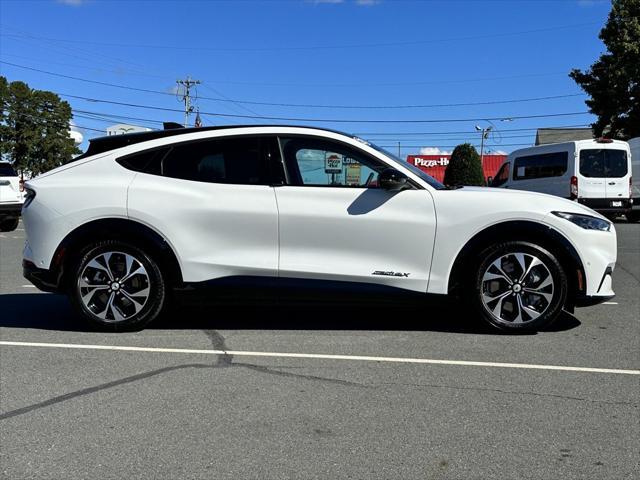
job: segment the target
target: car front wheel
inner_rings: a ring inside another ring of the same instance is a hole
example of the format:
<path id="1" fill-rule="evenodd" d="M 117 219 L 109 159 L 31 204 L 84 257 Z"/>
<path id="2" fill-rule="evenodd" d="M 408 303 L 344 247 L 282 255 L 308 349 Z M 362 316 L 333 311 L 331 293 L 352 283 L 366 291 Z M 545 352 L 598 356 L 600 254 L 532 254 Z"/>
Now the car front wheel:
<path id="1" fill-rule="evenodd" d="M 481 260 L 475 275 L 475 290 L 472 296 L 472 302 L 475 308 L 489 324 L 500 329 L 511 331 L 538 330 L 552 323 L 561 313 L 567 294 L 567 277 L 560 263 L 552 253 L 534 244 L 520 241 L 512 241 L 493 246 L 485 250 L 480 256 Z"/>
<path id="2" fill-rule="evenodd" d="M 77 311 L 93 325 L 104 330 L 116 331 L 141 329 L 159 315 L 163 307 L 165 296 L 165 286 L 162 274 L 154 259 L 137 247 L 121 241 L 104 241 L 87 247 L 76 266 L 69 286 L 71 299 Z"/>

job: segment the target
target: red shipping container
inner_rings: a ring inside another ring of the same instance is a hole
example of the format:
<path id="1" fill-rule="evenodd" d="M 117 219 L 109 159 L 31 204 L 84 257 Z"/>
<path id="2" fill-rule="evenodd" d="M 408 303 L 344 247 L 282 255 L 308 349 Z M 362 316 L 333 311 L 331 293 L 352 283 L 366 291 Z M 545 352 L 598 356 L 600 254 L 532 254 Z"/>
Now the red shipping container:
<path id="1" fill-rule="evenodd" d="M 406 161 L 416 166 L 437 180 L 443 182 L 446 168 L 450 161 L 451 155 L 408 155 Z M 507 157 L 507 155 L 483 155 L 483 159 L 482 163 L 484 176 L 485 180 L 489 176 L 493 177 Z"/>

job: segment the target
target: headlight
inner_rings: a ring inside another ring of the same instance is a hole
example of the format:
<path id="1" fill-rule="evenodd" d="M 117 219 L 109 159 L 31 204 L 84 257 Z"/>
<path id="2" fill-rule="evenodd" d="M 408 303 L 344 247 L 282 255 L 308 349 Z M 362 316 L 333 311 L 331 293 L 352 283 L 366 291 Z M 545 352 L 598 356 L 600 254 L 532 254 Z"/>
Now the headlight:
<path id="1" fill-rule="evenodd" d="M 590 230 L 609 231 L 611 227 L 611 222 L 595 217 L 588 215 L 554 211 L 553 214 L 557 216 L 565 219 L 585 229 Z"/>

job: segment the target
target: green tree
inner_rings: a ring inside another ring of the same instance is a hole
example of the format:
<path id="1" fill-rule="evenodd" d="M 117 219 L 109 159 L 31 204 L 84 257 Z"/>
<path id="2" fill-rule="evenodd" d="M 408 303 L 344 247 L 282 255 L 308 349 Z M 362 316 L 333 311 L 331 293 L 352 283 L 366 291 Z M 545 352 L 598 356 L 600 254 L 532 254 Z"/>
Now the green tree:
<path id="1" fill-rule="evenodd" d="M 569 75 L 591 98 L 585 101 L 591 112 L 599 118 L 592 126 L 597 137 L 604 135 L 614 138 L 627 139 L 640 136 L 640 0 L 612 0 L 612 7 L 606 24 L 599 35 L 608 50 L 585 72 L 574 68 Z"/>
<path id="2" fill-rule="evenodd" d="M 450 161 L 445 171 L 444 183 L 451 186 L 460 185 L 476 185 L 481 186 L 485 184 L 484 176 L 480 158 L 475 148 L 469 142 L 456 146 L 452 153 Z"/>
<path id="3" fill-rule="evenodd" d="M 11 161 L 17 170 L 31 175 L 37 175 L 67 162 L 79 152 L 69 134 L 69 123 L 72 116 L 71 109 L 68 103 L 60 100 L 58 96 L 51 92 L 30 89 L 26 83 L 18 81 L 8 83 L 5 77 L 0 77 L 0 104 L 2 111 L 0 118 L 0 153 L 3 159 Z"/>

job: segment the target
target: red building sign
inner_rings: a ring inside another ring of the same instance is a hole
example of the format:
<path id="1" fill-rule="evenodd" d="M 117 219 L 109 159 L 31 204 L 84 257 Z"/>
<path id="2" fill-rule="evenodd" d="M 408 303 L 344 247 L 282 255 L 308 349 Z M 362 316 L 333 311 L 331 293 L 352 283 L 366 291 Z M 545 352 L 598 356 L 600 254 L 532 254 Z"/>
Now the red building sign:
<path id="1" fill-rule="evenodd" d="M 444 178 L 444 174 L 447 166 L 450 160 L 451 155 L 408 155 L 407 161 L 419 168 L 429 175 L 442 182 Z M 490 176 L 493 177 L 502 164 L 506 159 L 508 155 L 483 155 L 483 170 L 485 179 Z"/>

